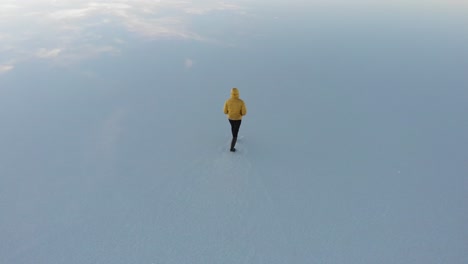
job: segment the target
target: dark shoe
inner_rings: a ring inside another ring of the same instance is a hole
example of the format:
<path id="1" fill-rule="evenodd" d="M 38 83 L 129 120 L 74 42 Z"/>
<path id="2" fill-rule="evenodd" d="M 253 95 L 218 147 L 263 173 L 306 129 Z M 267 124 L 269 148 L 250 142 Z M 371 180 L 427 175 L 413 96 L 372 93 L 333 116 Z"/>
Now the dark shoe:
<path id="1" fill-rule="evenodd" d="M 231 148 L 230 150 L 231 152 L 235 152 L 237 150 L 235 148 Z"/>

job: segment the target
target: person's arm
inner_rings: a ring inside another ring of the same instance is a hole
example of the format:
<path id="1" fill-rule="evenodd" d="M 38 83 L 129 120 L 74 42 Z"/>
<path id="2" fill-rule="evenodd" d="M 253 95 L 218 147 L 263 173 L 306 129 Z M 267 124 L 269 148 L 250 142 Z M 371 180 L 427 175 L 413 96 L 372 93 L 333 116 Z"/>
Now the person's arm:
<path id="1" fill-rule="evenodd" d="M 224 105 L 224 114 L 228 114 L 228 111 L 227 100 Z"/>
<path id="2" fill-rule="evenodd" d="M 241 115 L 244 116 L 247 114 L 247 109 L 245 105 L 245 103 L 242 103 L 241 111 Z"/>

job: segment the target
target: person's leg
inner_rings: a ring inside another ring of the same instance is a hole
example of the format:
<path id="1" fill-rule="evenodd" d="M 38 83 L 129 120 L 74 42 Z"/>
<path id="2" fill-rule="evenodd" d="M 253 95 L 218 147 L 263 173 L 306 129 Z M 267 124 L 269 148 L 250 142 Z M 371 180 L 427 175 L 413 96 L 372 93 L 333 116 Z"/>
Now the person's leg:
<path id="1" fill-rule="evenodd" d="M 238 137 L 238 133 L 241 125 L 241 120 L 236 120 L 232 123 L 234 123 L 233 130 L 233 137 L 237 138 Z"/>
<path id="2" fill-rule="evenodd" d="M 236 127 L 235 120 L 230 120 L 229 118 L 229 120 L 231 127 L 231 132 L 233 137 L 234 137 L 236 129 Z"/>
<path id="3" fill-rule="evenodd" d="M 233 120 L 229 119 L 229 122 L 231 126 L 232 139 L 231 144 L 230 151 L 234 152 L 235 150 L 234 146 L 236 142 L 236 136 L 235 138 L 236 130 L 236 124 L 235 120 Z"/>
<path id="4" fill-rule="evenodd" d="M 236 152 L 235 146 L 237 139 L 239 129 L 241 124 L 241 120 L 230 120 L 232 128 L 232 130 L 233 138 L 232 138 L 230 151 L 234 152 L 235 150 Z"/>
<path id="5" fill-rule="evenodd" d="M 233 137 L 231 143 L 230 150 L 231 152 L 235 152 L 236 151 L 235 147 L 237 139 L 237 137 Z"/>

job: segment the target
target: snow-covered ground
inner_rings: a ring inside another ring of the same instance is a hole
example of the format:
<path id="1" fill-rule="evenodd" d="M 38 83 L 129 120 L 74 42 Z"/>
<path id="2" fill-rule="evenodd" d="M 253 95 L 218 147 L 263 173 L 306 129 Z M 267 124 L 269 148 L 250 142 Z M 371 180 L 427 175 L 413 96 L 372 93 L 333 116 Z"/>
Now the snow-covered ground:
<path id="1" fill-rule="evenodd" d="M 42 63 L 25 63 L 0 76 L 0 263 L 12 264 L 87 263 L 190 264 L 249 263 L 385 263 L 468 264 L 468 144 L 466 59 L 468 39 L 457 31 L 464 27 L 451 20 L 430 24 L 427 13 L 422 23 L 406 20 L 408 26 L 386 24 L 377 19 L 383 31 L 375 31 L 371 24 L 338 23 L 327 29 L 308 27 L 311 39 L 291 29 L 301 18 L 291 16 L 285 21 L 281 13 L 270 21 L 255 19 L 264 35 L 250 39 L 241 47 L 187 43 L 147 42 L 130 47 L 121 56 L 96 58 L 91 62 L 65 67 L 44 67 Z M 230 127 L 221 107 L 235 85 L 249 108 L 242 124 L 236 153 L 229 152 Z M 267 23 L 279 23 L 287 28 L 289 39 L 276 32 L 264 30 Z"/>

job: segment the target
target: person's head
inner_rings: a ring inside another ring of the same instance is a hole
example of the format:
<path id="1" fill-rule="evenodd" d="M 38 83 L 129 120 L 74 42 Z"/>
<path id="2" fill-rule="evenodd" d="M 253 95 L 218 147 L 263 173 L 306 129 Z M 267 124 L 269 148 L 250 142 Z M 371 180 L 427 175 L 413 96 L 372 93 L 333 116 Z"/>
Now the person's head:
<path id="1" fill-rule="evenodd" d="M 237 88 L 232 88 L 231 91 L 231 96 L 234 97 L 239 97 L 239 92 Z"/>

